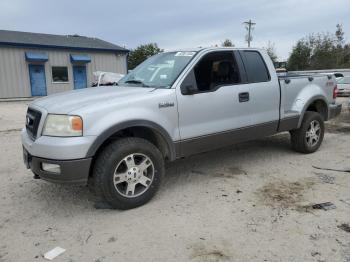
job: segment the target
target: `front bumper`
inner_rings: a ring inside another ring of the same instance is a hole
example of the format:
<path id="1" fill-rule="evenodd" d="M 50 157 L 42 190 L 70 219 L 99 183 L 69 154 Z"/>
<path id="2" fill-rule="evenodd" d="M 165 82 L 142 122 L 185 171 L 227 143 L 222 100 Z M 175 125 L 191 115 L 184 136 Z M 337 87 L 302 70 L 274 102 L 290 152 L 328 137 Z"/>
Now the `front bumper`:
<path id="1" fill-rule="evenodd" d="M 25 129 L 23 129 L 21 134 L 23 149 L 24 162 L 28 169 L 31 169 L 36 176 L 48 181 L 60 183 L 87 184 L 92 159 L 86 156 L 88 150 L 94 139 L 94 137 L 82 137 L 66 138 L 41 136 L 34 141 L 28 135 Z M 43 164 L 53 164 L 59 166 L 59 173 L 45 171 L 43 168 Z"/>
<path id="2" fill-rule="evenodd" d="M 96 138 L 96 136 L 69 137 L 59 137 L 39 136 L 35 141 L 31 139 L 24 128 L 21 133 L 22 144 L 27 151 L 31 154 L 38 157 L 50 159 L 57 159 L 64 160 L 79 159 L 86 158 L 88 151 Z"/>
<path id="3" fill-rule="evenodd" d="M 342 104 L 333 104 L 329 105 L 329 113 L 328 120 L 336 117 L 341 113 L 342 108 Z"/>
<path id="4" fill-rule="evenodd" d="M 23 154 L 25 165 L 37 176 L 43 179 L 51 182 L 60 183 L 82 184 L 86 184 L 88 179 L 92 158 L 88 158 L 71 160 L 55 160 L 42 158 L 33 156 L 23 147 Z M 60 170 L 59 173 L 47 171 L 43 170 L 43 164 L 51 164 L 58 165 Z"/>

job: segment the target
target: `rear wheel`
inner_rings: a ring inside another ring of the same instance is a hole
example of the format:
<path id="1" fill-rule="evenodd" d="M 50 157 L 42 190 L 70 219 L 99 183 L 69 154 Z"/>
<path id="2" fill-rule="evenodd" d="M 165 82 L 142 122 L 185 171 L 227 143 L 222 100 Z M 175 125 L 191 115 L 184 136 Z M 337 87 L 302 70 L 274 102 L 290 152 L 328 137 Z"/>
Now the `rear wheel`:
<path id="1" fill-rule="evenodd" d="M 95 191 L 100 193 L 105 200 L 114 208 L 121 209 L 130 209 L 145 204 L 154 196 L 158 189 L 164 172 L 164 163 L 162 155 L 158 149 L 151 143 L 146 140 L 139 138 L 124 138 L 113 142 L 102 151 L 97 159 L 94 167 L 93 176 Z"/>
<path id="2" fill-rule="evenodd" d="M 312 153 L 316 151 L 320 146 L 323 140 L 324 134 L 324 122 L 322 117 L 319 113 L 315 112 L 307 111 L 305 114 L 301 125 L 299 129 L 294 130 L 290 131 L 291 137 L 291 141 L 293 149 L 298 152 L 305 153 Z"/>

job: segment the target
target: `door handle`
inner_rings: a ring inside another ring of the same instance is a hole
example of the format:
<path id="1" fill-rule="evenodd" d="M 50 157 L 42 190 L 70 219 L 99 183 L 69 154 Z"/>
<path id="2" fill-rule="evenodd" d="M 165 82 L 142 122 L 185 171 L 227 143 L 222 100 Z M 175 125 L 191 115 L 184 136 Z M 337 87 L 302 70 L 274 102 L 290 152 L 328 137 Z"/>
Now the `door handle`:
<path id="1" fill-rule="evenodd" d="M 239 102 L 245 102 L 249 101 L 249 92 L 242 92 L 244 93 L 239 93 Z"/>

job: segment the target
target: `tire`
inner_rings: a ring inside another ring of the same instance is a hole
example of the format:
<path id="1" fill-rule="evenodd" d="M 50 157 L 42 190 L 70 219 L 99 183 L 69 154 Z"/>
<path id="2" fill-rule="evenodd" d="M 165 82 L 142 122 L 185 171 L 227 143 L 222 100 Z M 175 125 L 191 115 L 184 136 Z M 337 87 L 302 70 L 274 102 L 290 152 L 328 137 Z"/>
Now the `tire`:
<path id="1" fill-rule="evenodd" d="M 324 122 L 322 117 L 318 112 L 307 111 L 304 116 L 300 128 L 295 130 L 290 131 L 291 137 L 291 143 L 294 150 L 298 152 L 307 154 L 315 152 L 320 146 L 323 140 L 325 128 L 324 127 Z M 314 126 L 313 130 L 310 134 L 312 128 L 312 124 Z"/>
<path id="2" fill-rule="evenodd" d="M 148 202 L 155 194 L 160 186 L 161 180 L 164 174 L 164 160 L 160 151 L 151 143 L 146 140 L 139 138 L 120 138 L 122 139 L 111 142 L 98 156 L 95 163 L 93 171 L 93 181 L 94 191 L 100 194 L 103 199 L 114 208 L 123 210 L 130 209 L 140 206 Z"/>

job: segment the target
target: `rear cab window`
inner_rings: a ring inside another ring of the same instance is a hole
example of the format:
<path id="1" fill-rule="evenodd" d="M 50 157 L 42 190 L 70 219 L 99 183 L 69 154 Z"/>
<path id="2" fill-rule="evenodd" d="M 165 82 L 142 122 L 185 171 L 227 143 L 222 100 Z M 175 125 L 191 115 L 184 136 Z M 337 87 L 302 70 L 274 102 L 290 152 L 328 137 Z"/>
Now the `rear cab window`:
<path id="1" fill-rule="evenodd" d="M 243 57 L 244 65 L 246 70 L 248 83 L 252 83 L 267 82 L 271 80 L 271 78 L 267 67 L 263 58 L 259 52 L 257 51 L 253 51 L 247 50 L 240 53 L 244 56 Z"/>

